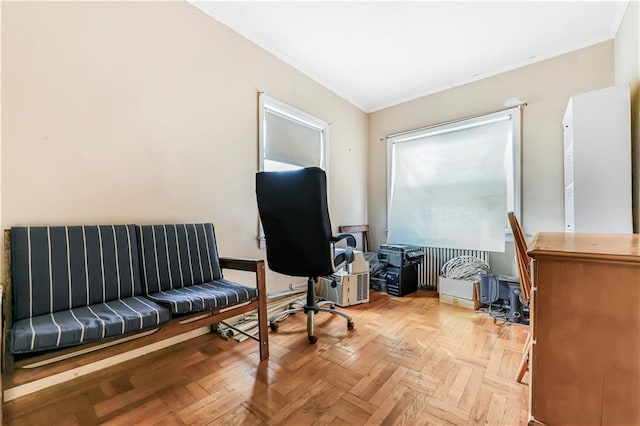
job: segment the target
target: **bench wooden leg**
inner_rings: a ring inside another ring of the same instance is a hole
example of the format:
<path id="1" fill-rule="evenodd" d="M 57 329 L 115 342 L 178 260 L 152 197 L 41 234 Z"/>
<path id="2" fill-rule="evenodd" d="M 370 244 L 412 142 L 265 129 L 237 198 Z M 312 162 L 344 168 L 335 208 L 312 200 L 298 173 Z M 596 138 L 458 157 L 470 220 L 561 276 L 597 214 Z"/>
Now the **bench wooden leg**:
<path id="1" fill-rule="evenodd" d="M 257 286 L 259 294 L 258 307 L 258 334 L 259 342 L 260 360 L 263 361 L 269 358 L 268 327 L 267 297 L 266 290 L 265 267 L 262 261 L 258 266 L 258 271 L 256 271 L 257 282 Z"/>
<path id="2" fill-rule="evenodd" d="M 14 368 L 14 359 L 13 355 L 10 351 L 9 348 L 10 330 L 5 328 L 2 337 L 2 344 L 1 342 L 2 350 L 2 366 L 1 364 L 2 373 L 7 374 L 13 372 Z"/>
<path id="3" fill-rule="evenodd" d="M 13 354 L 8 351 L 7 351 L 2 354 L 3 358 L 2 367 L 2 369 L 3 374 L 8 374 L 13 372 L 14 370 L 14 358 Z"/>

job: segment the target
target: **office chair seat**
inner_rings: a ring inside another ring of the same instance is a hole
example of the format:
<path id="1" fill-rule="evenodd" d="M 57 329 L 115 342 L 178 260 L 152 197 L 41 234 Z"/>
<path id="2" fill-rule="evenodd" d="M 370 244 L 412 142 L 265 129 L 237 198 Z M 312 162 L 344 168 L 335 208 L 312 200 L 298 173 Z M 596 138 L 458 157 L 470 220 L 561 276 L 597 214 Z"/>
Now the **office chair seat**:
<path id="1" fill-rule="evenodd" d="M 332 235 L 327 202 L 326 175 L 322 169 L 314 167 L 293 171 L 271 172 L 259 172 L 256 176 L 256 192 L 259 213 L 265 233 L 268 266 L 275 272 L 291 276 L 307 277 L 307 292 L 306 303 L 295 302 L 299 307 L 286 310 L 270 319 L 270 326 L 273 331 L 277 330 L 276 320 L 291 313 L 304 312 L 307 316 L 307 330 L 309 342 L 316 343 L 317 339 L 314 332 L 314 316 L 319 312 L 327 312 L 344 317 L 347 321 L 347 327 L 350 331 L 355 327 L 352 318 L 332 307 L 333 303 L 329 301 L 317 302 L 315 287 L 319 277 L 331 275 L 339 268 L 350 264 L 354 260 L 353 250 L 357 244 L 355 238 L 349 234 Z M 336 243 L 342 241 L 346 242 L 346 248 L 336 248 Z"/>

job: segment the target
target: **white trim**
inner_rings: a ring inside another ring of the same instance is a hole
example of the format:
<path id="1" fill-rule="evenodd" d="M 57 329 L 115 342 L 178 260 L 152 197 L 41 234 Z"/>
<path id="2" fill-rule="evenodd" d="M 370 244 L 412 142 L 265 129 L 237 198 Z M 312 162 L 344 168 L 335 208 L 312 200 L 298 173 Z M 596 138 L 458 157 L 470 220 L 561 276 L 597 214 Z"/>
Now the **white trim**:
<path id="1" fill-rule="evenodd" d="M 118 299 L 119 302 L 121 303 L 130 310 L 139 316 L 140 322 L 140 328 L 141 330 L 144 326 L 144 318 L 140 312 L 134 309 L 130 306 L 122 299 Z"/>
<path id="2" fill-rule="evenodd" d="M 169 281 L 171 289 L 173 289 L 173 283 L 171 270 L 170 261 L 169 251 L 168 236 L 166 228 L 166 225 L 163 225 L 163 230 L 165 243 L 167 266 Z"/>
<path id="3" fill-rule="evenodd" d="M 50 228 L 51 227 L 47 226 L 47 243 L 48 255 L 49 289 L 49 295 L 50 313 L 54 313 L 54 306 L 53 302 L 54 298 L 53 289 L 52 266 L 52 252 L 51 243 Z"/>
<path id="4" fill-rule="evenodd" d="M 104 263 L 104 252 L 102 236 L 100 226 L 97 226 L 98 236 L 100 248 L 100 263 L 101 267 L 102 285 L 102 302 L 105 303 L 106 301 L 106 283 Z"/>
<path id="5" fill-rule="evenodd" d="M 186 224 L 183 224 L 184 229 L 185 233 L 186 243 L 187 249 L 188 261 L 190 272 L 190 277 L 191 279 L 189 285 L 193 285 L 194 283 L 194 279 L 192 263 L 192 259 L 190 246 L 187 227 L 186 228 Z M 190 303 L 190 305 L 190 310 L 192 307 Z"/>
<path id="6" fill-rule="evenodd" d="M 83 246 L 84 261 L 85 273 L 86 298 L 86 305 L 89 306 L 90 304 L 90 287 L 89 283 L 88 264 L 88 254 L 86 240 L 86 233 L 85 226 L 82 226 Z"/>
<path id="7" fill-rule="evenodd" d="M 202 222 L 203 235 L 204 233 L 205 240 L 205 244 L 207 251 L 207 256 L 210 272 L 211 280 L 215 280 L 215 275 L 213 272 L 211 259 L 211 255 L 209 247 L 209 243 L 207 233 L 206 225 Z"/>
<path id="8" fill-rule="evenodd" d="M 67 253 L 66 251 L 67 263 L 68 285 L 68 294 L 69 298 L 68 303 L 68 308 L 71 309 L 73 308 L 72 287 L 72 283 L 70 263 L 71 263 L 70 258 L 70 243 L 68 231 L 68 226 L 65 226 L 65 238 Z"/>
<path id="9" fill-rule="evenodd" d="M 194 232 L 195 236 L 196 246 L 199 264 L 201 275 L 201 281 L 203 282 L 205 281 L 204 276 L 204 269 L 202 265 L 202 259 L 201 252 L 198 235 L 197 234 L 197 229 L 196 224 L 193 224 Z"/>
<path id="10" fill-rule="evenodd" d="M 121 334 L 125 334 L 125 330 L 126 324 L 124 317 L 123 317 L 111 307 L 107 304 L 112 302 L 107 302 L 103 304 L 105 305 L 104 306 L 112 312 L 120 319 L 122 324 L 121 329 Z"/>
<path id="11" fill-rule="evenodd" d="M 264 168 L 265 144 L 265 126 L 264 128 L 265 113 L 267 110 L 280 116 L 303 126 L 311 128 L 320 132 L 321 136 L 321 160 L 318 166 L 324 170 L 328 170 L 329 123 L 310 114 L 285 103 L 262 92 L 259 93 L 258 135 L 259 149 L 258 170 L 263 172 Z"/>
<path id="12" fill-rule="evenodd" d="M 118 299 L 122 298 L 121 297 L 121 281 L 119 263 L 119 256 L 117 238 L 116 230 L 114 225 L 111 225 L 114 241 L 114 248 L 115 260 L 116 272 L 118 287 Z"/>
<path id="13" fill-rule="evenodd" d="M 328 127 L 328 123 L 318 118 L 299 109 L 285 103 L 264 93 L 261 94 L 261 99 L 265 108 L 271 112 L 282 117 L 314 129 L 321 131 Z"/>
<path id="14" fill-rule="evenodd" d="M 82 323 L 76 316 L 72 309 L 70 309 L 69 312 L 75 320 L 80 326 L 81 328 L 80 343 L 83 343 L 84 341 L 85 327 Z"/>
<path id="15" fill-rule="evenodd" d="M 174 231 L 176 239 L 177 256 L 177 260 L 179 268 L 180 276 L 181 279 L 180 284 L 180 288 L 184 287 L 184 281 L 182 265 L 182 260 L 180 247 L 179 242 L 179 236 L 177 230 L 177 226 L 178 225 L 174 224 Z M 176 306 L 177 308 L 177 303 Z"/>
<path id="16" fill-rule="evenodd" d="M 155 264 L 156 272 L 156 276 L 158 284 L 159 290 L 163 290 L 162 288 L 159 271 L 159 263 L 157 247 L 157 239 L 155 231 L 155 226 L 151 224 L 152 235 L 153 245 Z"/>
<path id="17" fill-rule="evenodd" d="M 130 263 L 131 285 L 132 295 L 135 295 L 136 291 L 135 290 L 135 284 L 133 268 L 132 262 L 131 243 L 131 238 L 130 234 L 129 227 L 128 225 L 125 225 L 125 227 L 127 235 L 129 263 Z"/>
<path id="18" fill-rule="evenodd" d="M 615 38 L 626 13 L 627 9 L 628 9 L 629 1 L 625 2 L 620 2 L 612 20 L 610 28 L 610 34 L 612 38 Z"/>
<path id="19" fill-rule="evenodd" d="M 565 48 L 537 55 L 533 58 L 518 62 L 467 78 L 461 79 L 450 84 L 431 89 L 415 92 L 410 95 L 376 105 L 369 108 L 363 109 L 364 112 L 371 113 L 395 106 L 424 97 L 449 90 L 460 86 L 479 81 L 501 74 L 541 62 L 565 54 L 601 43 L 615 38 L 615 35 L 608 34 L 583 42 L 574 44 Z"/>

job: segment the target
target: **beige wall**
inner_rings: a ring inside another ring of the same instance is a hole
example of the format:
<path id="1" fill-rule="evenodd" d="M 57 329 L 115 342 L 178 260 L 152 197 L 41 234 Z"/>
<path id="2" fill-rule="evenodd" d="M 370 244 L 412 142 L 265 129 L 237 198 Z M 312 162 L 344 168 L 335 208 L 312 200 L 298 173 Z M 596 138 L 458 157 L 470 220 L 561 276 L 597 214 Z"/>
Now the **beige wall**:
<path id="1" fill-rule="evenodd" d="M 340 224 L 366 223 L 367 115 L 347 102 L 185 2 L 20 3 L 2 2 L 2 227 L 33 224 L 146 223 L 213 221 L 222 256 L 263 257 L 256 240 L 258 219 L 254 189 L 254 176 L 258 165 L 257 130 L 257 91 L 263 91 L 331 123 L 329 170 L 330 210 L 335 231 Z M 291 278 L 268 274 L 268 289 L 280 289 L 292 282 Z"/>
<path id="2" fill-rule="evenodd" d="M 607 42 L 367 115 L 326 89 L 186 3 L 2 3 L 2 156 L 0 220 L 4 228 L 20 224 L 137 223 L 210 220 L 214 222 L 222 255 L 264 257 L 256 245 L 257 219 L 253 182 L 257 164 L 256 92 L 263 91 L 332 123 L 329 167 L 330 205 L 333 225 L 370 222 L 374 248 L 384 241 L 386 193 L 386 148 L 380 139 L 392 133 L 499 109 L 507 97 L 518 97 L 528 103 L 523 115 L 523 226 L 529 235 L 541 230 L 561 230 L 563 221 L 561 119 L 569 96 L 614 84 L 614 62 L 616 83 L 631 81 L 634 88 L 635 168 L 640 162 L 638 143 L 638 3 L 631 2 L 615 42 Z M 279 289 L 293 281 L 288 278 L 269 273 L 269 289 Z M 500 272 L 514 273 L 509 254 L 495 261 Z M 639 176 L 635 172 L 636 216 L 638 222 Z"/>
<path id="3" fill-rule="evenodd" d="M 608 41 L 492 77 L 369 114 L 369 223 L 372 228 L 372 243 L 376 247 L 385 240 L 386 206 L 386 144 L 380 140 L 393 133 L 502 109 L 506 98 L 516 97 L 528 103 L 523 109 L 522 168 L 522 181 L 523 227 L 526 234 L 533 234 L 539 231 L 562 231 L 564 221 L 562 120 L 568 99 L 571 95 L 612 85 L 614 80 L 613 58 L 614 52 L 613 41 Z M 513 249 L 509 246 L 506 254 L 492 256 L 492 269 L 497 273 L 516 273 L 513 263 Z"/>
<path id="4" fill-rule="evenodd" d="M 631 92 L 631 123 L 633 166 L 633 188 L 634 232 L 640 232 L 640 29 L 640 2 L 631 0 L 628 5 L 626 13 L 622 21 L 615 39 L 615 84 L 630 84 Z"/>

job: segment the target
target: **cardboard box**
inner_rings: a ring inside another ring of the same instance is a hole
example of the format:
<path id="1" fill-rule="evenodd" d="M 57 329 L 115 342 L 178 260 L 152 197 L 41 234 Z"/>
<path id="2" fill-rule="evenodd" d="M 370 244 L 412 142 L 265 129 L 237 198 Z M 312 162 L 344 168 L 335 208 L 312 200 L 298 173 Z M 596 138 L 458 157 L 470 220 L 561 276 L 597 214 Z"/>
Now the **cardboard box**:
<path id="1" fill-rule="evenodd" d="M 479 282 L 461 280 L 439 277 L 438 289 L 440 302 L 468 309 L 477 310 L 482 305 L 479 300 Z"/>
<path id="2" fill-rule="evenodd" d="M 441 277 L 439 277 L 438 287 L 438 291 L 440 294 L 444 294 L 455 297 L 472 301 L 473 299 L 473 293 L 474 281 L 463 280 Z"/>

